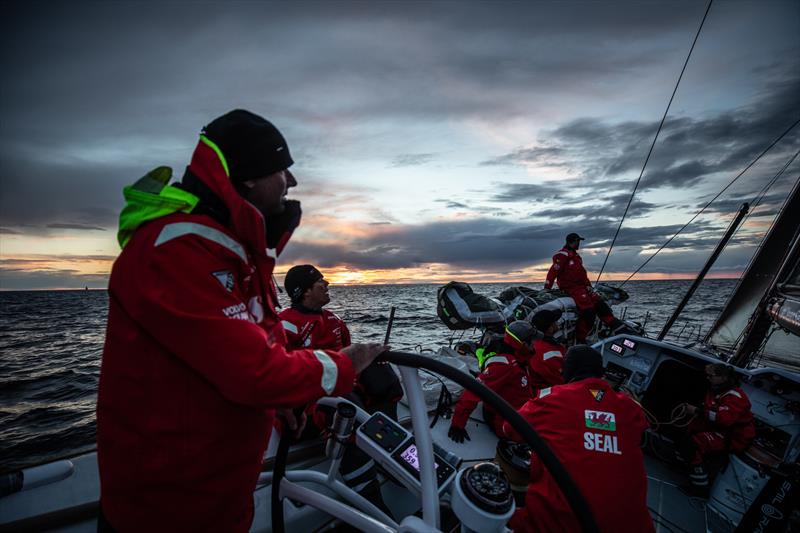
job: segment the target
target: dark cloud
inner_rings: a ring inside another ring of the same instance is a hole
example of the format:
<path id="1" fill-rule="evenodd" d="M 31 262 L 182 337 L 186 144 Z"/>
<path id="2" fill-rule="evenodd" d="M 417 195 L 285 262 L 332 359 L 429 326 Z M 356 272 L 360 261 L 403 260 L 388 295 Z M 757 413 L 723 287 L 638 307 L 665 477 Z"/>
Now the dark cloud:
<path id="1" fill-rule="evenodd" d="M 640 191 L 659 188 L 683 189 L 692 187 L 719 173 L 734 175 L 747 166 L 800 116 L 800 73 L 783 71 L 767 85 L 757 101 L 747 107 L 707 117 L 670 117 L 665 124 L 639 186 Z M 565 168 L 568 175 L 576 177 L 558 183 L 562 191 L 582 187 L 606 188 L 617 183 L 622 175 L 638 176 L 657 128 L 657 123 L 629 122 L 617 123 L 604 119 L 580 118 L 551 131 L 537 145 L 519 149 L 483 162 L 488 165 L 533 163 Z M 796 128 L 770 153 L 785 157 L 800 148 L 800 128 Z M 531 189 L 532 197 L 541 196 L 542 191 Z M 507 200 L 509 196 L 503 195 L 495 199 Z M 559 194 L 550 194 L 555 199 Z"/>
<path id="2" fill-rule="evenodd" d="M 622 194 L 609 197 L 595 196 L 591 204 L 573 207 L 567 206 L 530 212 L 531 216 L 553 219 L 572 220 L 578 221 L 582 224 L 600 220 L 618 221 L 624 211 L 629 199 L 629 194 Z M 629 207 L 627 218 L 642 217 L 660 207 L 664 207 L 640 200 L 634 199 Z"/>
<path id="3" fill-rule="evenodd" d="M 52 223 L 47 225 L 47 228 L 56 229 L 68 229 L 84 231 L 88 230 L 93 231 L 106 231 L 106 229 L 101 227 L 84 225 L 82 224 L 58 223 Z"/>
<path id="4" fill-rule="evenodd" d="M 532 200 L 556 200 L 561 198 L 575 184 L 562 182 L 546 182 L 542 183 L 501 183 L 496 185 L 501 191 L 495 193 L 490 199 L 499 202 L 510 202 Z"/>
<path id="5" fill-rule="evenodd" d="M 21 232 L 14 230 L 0 227 L 0 234 L 16 235 L 20 235 L 22 233 Z"/>
<path id="6" fill-rule="evenodd" d="M 450 200 L 439 199 L 435 202 L 444 203 L 446 208 L 457 209 L 470 209 L 470 206 L 464 203 Z"/>
<path id="7" fill-rule="evenodd" d="M 43 271 L 38 270 L 28 271 L 0 268 L 0 289 L 9 290 L 83 289 L 85 287 L 94 288 L 107 288 L 109 278 L 105 275 L 89 274 L 83 274 L 71 269 L 66 269 Z"/>
<path id="8" fill-rule="evenodd" d="M 604 257 L 606 241 L 604 235 L 613 235 L 615 222 L 600 219 L 592 221 L 592 225 L 575 228 L 563 223 L 524 224 L 496 218 L 474 218 L 476 219 L 432 223 L 421 225 L 393 227 L 391 231 L 381 232 L 340 245 L 321 245 L 316 243 L 290 242 L 281 260 L 288 264 L 300 261 L 312 261 L 326 267 L 345 265 L 353 269 L 384 269 L 417 267 L 429 263 L 442 263 L 465 269 L 481 268 L 507 271 L 524 268 L 548 260 L 563 244 L 566 231 L 578 229 L 589 238 L 583 253 L 587 268 L 598 269 Z M 627 228 L 619 237 L 609 266 L 617 270 L 631 271 L 648 257 L 640 252 L 643 246 L 654 250 L 675 233 L 681 226 L 676 224 L 641 228 Z M 714 223 L 700 220 L 688 234 L 675 240 L 669 249 L 681 251 L 680 256 L 696 270 L 697 266 L 719 240 L 721 233 Z M 651 272 L 676 272 L 674 255 L 662 263 L 660 257 L 653 261 Z"/>

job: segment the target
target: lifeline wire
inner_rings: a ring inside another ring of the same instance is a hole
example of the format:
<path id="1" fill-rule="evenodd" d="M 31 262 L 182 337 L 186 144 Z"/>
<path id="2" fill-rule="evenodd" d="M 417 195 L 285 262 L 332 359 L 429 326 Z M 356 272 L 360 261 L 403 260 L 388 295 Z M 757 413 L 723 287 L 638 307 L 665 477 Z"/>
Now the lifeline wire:
<path id="1" fill-rule="evenodd" d="M 621 287 L 643 268 L 648 263 L 690 224 L 701 214 L 718 198 L 730 187 L 765 154 L 781 140 L 800 123 L 800 119 L 798 119 L 766 148 L 750 163 L 732 180 L 685 224 L 624 281 L 618 286 Z"/>
<path id="2" fill-rule="evenodd" d="M 626 207 L 607 253 L 595 283 L 598 283 L 600 279 L 623 223 L 631 204 L 646 167 L 648 163 L 661 130 L 665 122 L 669 110 L 691 56 L 693 50 L 698 39 L 703 26 L 714 0 L 710 0 L 700 25 L 697 31 L 690 49 L 682 69 L 660 123 L 655 136 L 652 142 L 642 169 L 627 203 Z"/>

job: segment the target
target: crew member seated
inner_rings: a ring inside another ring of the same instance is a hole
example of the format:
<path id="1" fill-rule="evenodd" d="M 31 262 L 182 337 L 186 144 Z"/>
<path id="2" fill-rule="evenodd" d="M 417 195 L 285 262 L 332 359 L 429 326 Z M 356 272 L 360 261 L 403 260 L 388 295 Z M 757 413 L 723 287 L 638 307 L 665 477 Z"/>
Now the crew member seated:
<path id="1" fill-rule="evenodd" d="M 287 344 L 290 349 L 310 348 L 317 349 L 340 349 L 351 344 L 350 332 L 345 322 L 336 314 L 322 308 L 330 302 L 329 283 L 320 271 L 312 265 L 296 265 L 287 272 L 284 283 L 287 292 L 291 300 L 291 307 L 282 311 L 279 315 L 288 339 Z M 359 405 L 371 413 L 380 410 L 396 420 L 397 402 L 401 399 L 403 392 L 398 377 L 387 363 L 375 361 L 359 374 L 355 389 Z"/>
<path id="2" fill-rule="evenodd" d="M 500 396 L 516 409 L 533 397 L 531 369 L 529 363 L 533 355 L 532 343 L 536 330 L 528 321 L 518 320 L 506 326 L 502 345 L 498 346 L 498 353 L 485 361 L 484 371 L 476 378 Z M 448 434 L 453 441 L 460 443 L 471 439 L 465 427 L 470 415 L 480 401 L 479 397 L 465 388 L 457 401 Z M 503 419 L 495 415 L 492 409 L 484 405 L 484 418 L 489 426 L 499 435 L 502 428 Z"/>
<path id="3" fill-rule="evenodd" d="M 648 426 L 642 408 L 626 394 L 614 391 L 610 384 L 603 379 L 603 365 L 600 353 L 584 344 L 568 349 L 563 366 L 565 384 L 541 390 L 536 398 L 528 402 L 518 411 L 545 441 L 572 478 L 589 505 L 598 530 L 602 532 L 653 532 L 654 528 L 647 506 L 647 480 L 641 444 L 644 431 Z M 516 511 L 508 525 L 514 532 L 579 532 L 581 528 L 571 508 L 548 471 L 536 456 L 532 454 L 529 483 L 524 506 Z M 521 443 L 522 437 L 506 422 L 502 428 L 506 437 Z"/>
<path id="4" fill-rule="evenodd" d="M 540 389 L 564 383 L 562 372 L 563 358 L 567 348 L 553 337 L 559 330 L 558 320 L 563 316 L 561 310 L 542 310 L 535 313 L 531 321 L 538 331 L 542 333 L 542 338 L 537 338 L 533 343 L 534 354 L 530 359 L 531 387 L 536 391 Z"/>
<path id="5" fill-rule="evenodd" d="M 351 344 L 350 333 L 344 321 L 334 313 L 322 308 L 330 302 L 329 283 L 314 265 L 298 265 L 291 268 L 286 274 L 284 285 L 292 303 L 290 308 L 283 310 L 279 315 L 287 337 L 287 349 L 303 348 L 340 350 Z M 396 406 L 403 394 L 399 380 L 389 364 L 374 361 L 359 374 L 353 392 L 346 398 L 371 413 L 379 410 L 396 419 Z M 389 512 L 382 498 L 374 461 L 354 444 L 346 448 L 339 471 L 345 483 L 384 511 Z M 314 426 L 308 425 L 302 438 L 317 438 L 329 425 L 332 410 L 312 405 L 305 410 L 314 422 Z"/>
<path id="6" fill-rule="evenodd" d="M 614 334 L 626 332 L 628 327 L 620 320 L 615 317 L 611 309 L 602 298 L 592 287 L 578 251 L 581 241 L 585 239 L 576 233 L 571 233 L 566 236 L 565 246 L 552 257 L 553 262 L 547 274 L 544 289 L 551 289 L 555 281 L 559 288 L 574 300 L 579 315 L 576 327 L 576 342 L 580 344 L 585 343 L 587 335 L 591 330 L 597 317 L 612 330 Z"/>
<path id="7" fill-rule="evenodd" d="M 755 429 L 750 401 L 745 393 L 738 385 L 738 378 L 733 367 L 724 363 L 708 364 L 704 370 L 709 384 L 709 389 L 701 406 L 685 404 L 686 414 L 694 417 L 688 427 L 687 435 L 680 444 L 680 455 L 689 462 L 691 487 L 695 493 L 701 496 L 707 496 L 710 488 L 709 480 L 708 457 L 714 453 L 741 452 L 748 448 L 755 436 Z"/>

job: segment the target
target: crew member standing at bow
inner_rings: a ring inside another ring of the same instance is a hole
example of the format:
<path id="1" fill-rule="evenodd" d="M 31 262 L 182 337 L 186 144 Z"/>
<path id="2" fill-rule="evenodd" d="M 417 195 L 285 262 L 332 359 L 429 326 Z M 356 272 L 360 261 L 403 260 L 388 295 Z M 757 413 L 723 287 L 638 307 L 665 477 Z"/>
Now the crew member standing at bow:
<path id="1" fill-rule="evenodd" d="M 527 321 L 517 320 L 506 327 L 502 345 L 498 349 L 498 353 L 486 360 L 483 372 L 476 378 L 500 396 L 516 410 L 533 397 L 531 369 L 529 363 L 533 355 L 532 342 L 536 332 L 535 328 Z M 465 388 L 456 403 L 448 435 L 454 441 L 460 443 L 470 439 L 466 426 L 469 417 L 480 401 L 479 397 Z M 484 419 L 497 435 L 501 435 L 503 420 L 490 408 L 484 405 Z"/>
<path id="2" fill-rule="evenodd" d="M 626 327 L 623 322 L 616 318 L 610 308 L 601 297 L 593 289 L 589 280 L 578 251 L 581 242 L 584 238 L 575 233 L 571 233 L 567 235 L 564 247 L 553 256 L 553 263 L 548 272 L 544 286 L 545 289 L 551 289 L 554 282 L 573 299 L 578 310 L 579 317 L 576 326 L 576 342 L 580 344 L 585 343 L 587 335 L 592 328 L 597 317 L 612 329 L 614 333 L 622 332 Z"/>
<path id="3" fill-rule="evenodd" d="M 755 435 L 755 429 L 750 401 L 745 393 L 738 385 L 738 378 L 733 367 L 724 363 L 708 364 L 705 371 L 709 386 L 703 405 L 699 407 L 687 404 L 686 413 L 691 416 L 696 416 L 689 425 L 686 437 L 681 444 L 681 455 L 690 463 L 690 478 L 692 487 L 700 496 L 707 496 L 710 487 L 707 458 L 712 453 L 742 452 L 750 445 Z"/>

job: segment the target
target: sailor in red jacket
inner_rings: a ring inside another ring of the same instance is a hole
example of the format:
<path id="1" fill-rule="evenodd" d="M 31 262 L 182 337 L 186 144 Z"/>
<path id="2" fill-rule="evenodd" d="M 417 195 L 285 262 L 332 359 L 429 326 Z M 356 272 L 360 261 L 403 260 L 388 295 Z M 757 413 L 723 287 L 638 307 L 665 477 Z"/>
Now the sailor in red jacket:
<path id="1" fill-rule="evenodd" d="M 534 354 L 529 361 L 532 388 L 536 391 L 540 389 L 562 384 L 564 383 L 562 372 L 563 358 L 567 348 L 553 337 L 559 330 L 558 321 L 562 315 L 561 310 L 542 310 L 535 313 L 531 320 L 533 324 L 542 335 L 533 342 L 533 348 Z"/>
<path id="2" fill-rule="evenodd" d="M 567 235 L 564 247 L 553 256 L 553 262 L 547 274 L 544 289 L 551 289 L 555 281 L 559 288 L 571 297 L 579 311 L 579 318 L 576 325 L 576 343 L 584 343 L 595 322 L 597 316 L 616 333 L 625 329 L 624 323 L 615 317 L 609 306 L 605 302 L 593 289 L 583 266 L 581 257 L 577 252 L 580 246 L 580 241 L 585 239 L 574 232 Z"/>
<path id="3" fill-rule="evenodd" d="M 536 332 L 535 328 L 527 321 L 520 320 L 511 323 L 506 327 L 503 342 L 497 354 L 489 358 L 485 363 L 484 369 L 477 379 L 495 392 L 516 409 L 533 397 L 529 361 L 533 355 L 531 343 Z M 480 401 L 479 397 L 465 388 L 456 404 L 448 435 L 454 441 L 460 443 L 470 439 L 466 426 L 469 417 Z M 503 419 L 497 416 L 491 408 L 484 406 L 484 420 L 492 427 L 496 434 L 501 435 Z"/>
<path id="4" fill-rule="evenodd" d="M 291 307 L 282 311 L 279 315 L 288 339 L 288 347 L 293 348 L 333 349 L 338 351 L 351 344 L 350 333 L 344 321 L 337 314 L 322 308 L 330 302 L 329 283 L 314 265 L 294 265 L 286 274 L 284 282 L 285 289 L 291 300 Z M 396 419 L 397 402 L 402 398 L 403 392 L 397 376 L 389 364 L 374 362 L 359 375 L 355 390 L 346 398 L 369 412 L 381 410 Z M 386 512 L 390 513 L 382 498 L 374 461 L 353 444 L 346 447 L 340 469 L 343 481 L 357 492 Z M 329 412 L 312 404 L 306 411 L 313 417 L 317 429 L 309 427 L 305 434 L 306 438 L 315 438 L 330 425 Z"/>
<path id="5" fill-rule="evenodd" d="M 329 284 L 320 271 L 312 265 L 296 265 L 287 272 L 284 285 L 291 299 L 291 307 L 281 312 L 280 317 L 288 338 L 288 345 L 292 348 L 339 349 L 351 345 L 350 333 L 344 321 L 334 313 L 322 308 L 331 301 L 328 289 Z M 360 405 L 371 413 L 379 410 L 396 419 L 396 405 L 402 397 L 403 393 L 398 377 L 387 363 L 374 362 L 359 374 L 355 390 Z"/>
<path id="6" fill-rule="evenodd" d="M 595 350 L 583 344 L 570 348 L 564 362 L 563 373 L 566 384 L 541 390 L 537 398 L 526 403 L 518 412 L 531 424 L 552 450 L 566 469 L 587 501 L 599 531 L 605 533 L 630 532 L 653 532 L 654 528 L 647 506 L 647 481 L 642 451 L 640 447 L 644 430 L 648 427 L 642 408 L 626 394 L 615 392 L 603 378 L 602 356 Z M 508 525 L 514 532 L 580 532 L 581 528 L 565 498 L 549 473 L 535 455 L 531 459 L 530 482 L 525 499 L 525 506 L 517 510 Z M 505 436 L 520 442 L 520 436 L 507 422 L 504 426 Z"/>
<path id="7" fill-rule="evenodd" d="M 291 307 L 282 311 L 279 315 L 287 337 L 288 346 L 294 349 L 311 347 L 321 349 L 330 349 L 339 350 L 351 344 L 350 333 L 344 321 L 337 314 L 322 308 L 330 302 L 329 283 L 318 269 L 311 265 L 295 265 L 287 272 L 284 283 L 291 300 Z"/>
<path id="8" fill-rule="evenodd" d="M 124 191 L 128 203 L 120 216 L 119 240 L 123 248 L 112 269 L 109 286 L 109 313 L 100 376 L 97 410 L 97 448 L 101 495 L 99 530 L 248 532 L 253 518 L 253 495 L 276 409 L 284 412 L 290 427 L 299 425 L 289 410 L 325 396 L 351 392 L 355 376 L 384 349 L 380 345 L 359 345 L 343 350 L 285 350 L 286 339 L 275 309 L 277 298 L 271 277 L 276 258 L 300 220 L 300 203 L 285 200 L 287 189 L 297 184 L 288 167 L 293 163 L 283 136 L 269 121 L 246 111 L 236 109 L 206 125 L 181 184 L 167 186 L 172 170 L 161 166 Z"/>
<path id="9" fill-rule="evenodd" d="M 680 453 L 690 463 L 690 478 L 693 489 L 700 495 L 707 495 L 709 488 L 709 474 L 705 460 L 709 454 L 716 452 L 741 452 L 748 448 L 755 436 L 755 429 L 750 401 L 744 391 L 738 385 L 738 379 L 733 367 L 723 363 L 706 365 L 705 371 L 709 386 L 703 405 L 698 407 L 686 403 L 686 413 L 694 418 L 688 427 L 687 436 L 681 444 Z"/>

